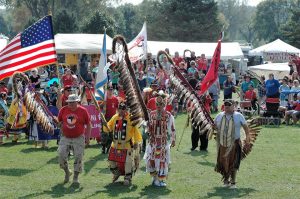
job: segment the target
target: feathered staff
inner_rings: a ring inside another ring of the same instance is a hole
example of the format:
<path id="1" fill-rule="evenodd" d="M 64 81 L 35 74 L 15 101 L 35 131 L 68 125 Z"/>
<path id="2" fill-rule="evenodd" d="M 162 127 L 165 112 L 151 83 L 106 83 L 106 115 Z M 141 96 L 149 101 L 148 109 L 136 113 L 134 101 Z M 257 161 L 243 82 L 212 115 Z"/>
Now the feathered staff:
<path id="1" fill-rule="evenodd" d="M 210 115 L 206 109 L 205 109 L 202 98 L 196 92 L 186 79 L 180 72 L 176 67 L 172 67 L 173 74 L 172 72 L 170 75 L 170 80 L 171 84 L 176 88 L 174 88 L 179 100 L 183 100 L 183 102 L 185 102 L 189 99 L 191 105 L 193 108 L 190 113 L 192 124 L 197 127 L 199 127 L 199 133 L 202 134 L 209 132 L 211 130 L 214 123 Z M 166 56 L 169 62 L 174 66 L 173 60 L 171 58 L 165 51 L 159 51 L 157 57 L 158 61 L 161 55 L 162 55 Z M 158 62 L 160 67 L 162 67 L 160 62 Z"/>
<path id="2" fill-rule="evenodd" d="M 118 35 L 113 38 L 113 45 L 112 49 L 117 69 L 120 74 L 120 81 L 123 85 L 126 96 L 126 101 L 129 108 L 130 117 L 133 126 L 140 124 L 143 119 L 147 121 L 149 120 L 147 109 L 142 97 L 133 68 L 129 59 L 128 52 L 128 48 L 125 40 L 123 36 Z"/>
<path id="3" fill-rule="evenodd" d="M 37 123 L 45 130 L 45 132 L 53 134 L 54 132 L 55 124 L 55 120 L 53 116 L 48 110 L 46 106 L 42 101 L 36 94 L 34 90 L 34 88 L 30 88 L 29 85 L 29 80 L 27 76 L 23 73 L 19 72 L 15 72 L 12 77 L 13 83 L 13 90 L 19 103 L 24 103 L 24 104 L 29 112 L 33 114 L 33 115 L 36 119 Z"/>

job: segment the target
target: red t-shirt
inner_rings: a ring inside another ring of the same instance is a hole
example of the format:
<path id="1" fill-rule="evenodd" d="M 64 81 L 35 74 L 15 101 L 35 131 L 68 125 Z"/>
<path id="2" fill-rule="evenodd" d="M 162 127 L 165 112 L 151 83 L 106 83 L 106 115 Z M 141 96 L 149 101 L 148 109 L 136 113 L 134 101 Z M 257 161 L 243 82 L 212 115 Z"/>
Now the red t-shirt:
<path id="1" fill-rule="evenodd" d="M 118 106 L 118 101 L 117 97 L 113 96 L 112 97 L 112 98 L 106 100 L 106 110 L 105 117 L 108 121 L 109 120 L 111 119 L 114 114 L 115 116 Z"/>
<path id="2" fill-rule="evenodd" d="M 255 91 L 251 90 L 253 91 L 249 90 L 247 91 L 246 92 L 244 98 L 247 100 L 252 100 L 256 99 L 256 95 Z"/>
<path id="3" fill-rule="evenodd" d="M 148 102 L 147 104 L 147 108 L 151 110 L 152 111 L 156 110 L 156 97 L 152 97 Z"/>
<path id="4" fill-rule="evenodd" d="M 91 88 L 87 87 L 85 88 L 86 90 L 85 89 L 86 93 L 86 98 L 87 100 L 91 100 L 92 98 L 92 94 L 90 93 L 94 93 L 95 90 L 94 87 L 89 87 Z"/>
<path id="5" fill-rule="evenodd" d="M 74 79 L 72 75 L 63 75 L 62 78 L 63 85 L 64 87 L 69 86 L 73 86 L 74 82 Z"/>
<path id="6" fill-rule="evenodd" d="M 198 68 L 197 69 L 202 71 L 205 70 L 206 72 L 207 68 L 207 60 L 205 59 L 201 59 L 203 58 L 199 59 L 197 65 L 198 63 Z"/>
<path id="7" fill-rule="evenodd" d="M 83 107 L 79 105 L 77 109 L 74 111 L 70 110 L 69 106 L 64 106 L 59 112 L 58 118 L 59 122 L 62 122 L 62 130 L 65 137 L 70 138 L 74 138 L 78 137 L 83 134 L 84 134 L 84 129 L 86 124 L 87 126 L 90 122 L 90 116 L 86 108 Z"/>
<path id="8" fill-rule="evenodd" d="M 183 58 L 181 57 L 175 57 L 174 56 L 173 61 L 177 67 L 178 65 L 179 67 L 179 62 L 180 64 L 183 60 Z"/>
<path id="9" fill-rule="evenodd" d="M 173 107 L 171 104 L 167 104 L 165 108 L 165 110 L 171 113 L 172 113 Z"/>
<path id="10" fill-rule="evenodd" d="M 294 110 L 299 111 L 300 111 L 300 102 L 298 101 Z"/>

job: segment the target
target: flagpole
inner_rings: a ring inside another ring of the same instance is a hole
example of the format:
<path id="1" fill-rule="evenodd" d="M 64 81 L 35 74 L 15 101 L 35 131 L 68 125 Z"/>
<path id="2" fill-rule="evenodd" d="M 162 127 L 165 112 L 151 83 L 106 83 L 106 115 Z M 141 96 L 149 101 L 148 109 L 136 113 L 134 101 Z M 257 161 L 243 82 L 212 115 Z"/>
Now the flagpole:
<path id="1" fill-rule="evenodd" d="M 146 87 L 150 86 L 149 85 L 149 79 L 148 68 L 149 64 L 148 59 L 148 45 L 146 47 L 146 54 L 145 52 L 146 58 L 146 63 L 145 61 L 146 65 L 145 69 L 146 75 Z M 144 23 L 147 28 L 147 19 L 146 21 L 147 17 L 145 15 L 145 19 Z M 147 39 L 148 40 L 148 37 L 147 35 Z M 147 41 L 147 43 L 149 42 Z"/>
<path id="2" fill-rule="evenodd" d="M 56 105 L 59 110 L 62 106 L 61 97 L 62 96 L 61 89 L 61 80 L 60 76 L 59 67 L 58 59 L 56 57 L 56 63 L 55 61 L 56 69 L 56 73 L 58 80 L 58 85 L 57 100 Z M 52 21 L 52 11 L 51 6 L 48 11 L 48 15 L 51 16 L 51 23 Z M 56 46 L 54 46 L 55 50 L 56 53 Z"/>

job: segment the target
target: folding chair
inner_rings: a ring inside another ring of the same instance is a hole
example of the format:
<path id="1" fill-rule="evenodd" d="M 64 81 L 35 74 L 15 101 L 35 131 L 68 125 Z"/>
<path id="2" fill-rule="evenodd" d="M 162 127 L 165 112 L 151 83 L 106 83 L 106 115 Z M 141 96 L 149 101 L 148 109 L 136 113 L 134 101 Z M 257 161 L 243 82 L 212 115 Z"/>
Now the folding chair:
<path id="1" fill-rule="evenodd" d="M 251 101 L 241 101 L 240 104 L 241 112 L 243 115 L 248 116 L 250 117 L 254 114 L 255 110 L 253 110 Z"/>

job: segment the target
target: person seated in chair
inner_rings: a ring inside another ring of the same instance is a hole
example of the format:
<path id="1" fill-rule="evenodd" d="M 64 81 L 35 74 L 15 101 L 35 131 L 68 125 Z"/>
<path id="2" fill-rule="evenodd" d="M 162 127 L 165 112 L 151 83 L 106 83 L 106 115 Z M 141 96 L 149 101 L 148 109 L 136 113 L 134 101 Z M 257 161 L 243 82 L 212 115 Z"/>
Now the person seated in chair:
<path id="1" fill-rule="evenodd" d="M 256 91 L 255 93 L 254 88 L 252 84 L 249 85 L 249 90 L 245 92 L 245 96 L 244 97 L 246 101 L 251 101 L 253 111 L 254 110 L 256 110 L 257 109 L 256 104 L 257 98 Z"/>
<path id="2" fill-rule="evenodd" d="M 294 108 L 295 109 L 291 110 L 286 111 L 285 116 L 285 121 L 287 125 L 289 125 L 289 121 L 291 117 L 293 119 L 293 123 L 294 125 L 299 121 L 300 117 L 300 93 L 298 93 L 297 96 L 297 101 L 293 101 L 290 103 L 294 105 Z"/>

